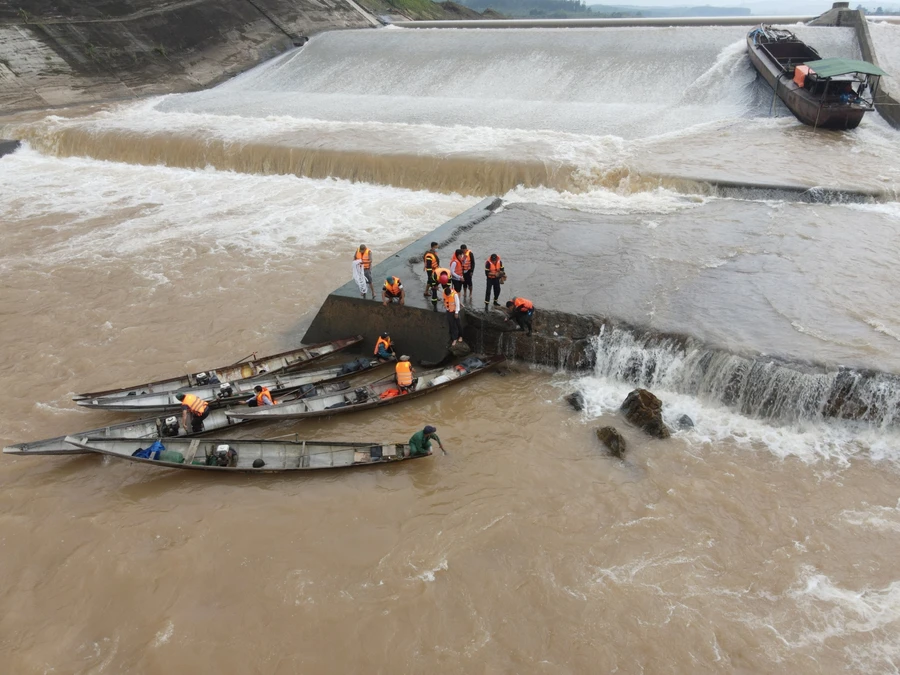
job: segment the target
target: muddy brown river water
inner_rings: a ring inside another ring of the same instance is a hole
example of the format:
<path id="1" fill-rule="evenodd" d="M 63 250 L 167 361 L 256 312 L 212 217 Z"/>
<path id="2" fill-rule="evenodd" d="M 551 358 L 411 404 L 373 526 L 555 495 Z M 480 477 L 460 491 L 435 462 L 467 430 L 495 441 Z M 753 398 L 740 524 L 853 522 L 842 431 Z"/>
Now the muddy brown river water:
<path id="1" fill-rule="evenodd" d="M 615 409 L 631 388 L 602 358 L 596 373 L 565 373 L 518 364 L 408 405 L 322 421 L 252 427 L 235 435 L 404 441 L 425 424 L 435 424 L 450 455 L 388 467 L 300 475 L 224 477 L 158 469 L 97 456 L 0 458 L 0 673 L 486 673 L 894 673 L 900 660 L 900 439 L 895 428 L 815 421 L 780 423 L 743 415 L 718 401 L 660 389 L 669 421 L 688 413 L 697 425 L 664 441 L 652 441 L 624 424 Z M 377 262 L 470 206 L 503 182 L 493 170 L 527 132 L 492 129 L 422 124 L 424 154 L 471 150 L 473 134 L 485 137 L 493 162 L 458 191 L 390 179 L 400 159 L 386 156 L 390 133 L 411 135 L 400 106 L 378 108 L 383 84 L 340 81 L 380 114 L 358 108 L 327 123 L 339 141 L 357 143 L 364 124 L 386 144 L 368 157 L 372 180 L 356 183 L 201 164 L 194 141 L 176 162 L 152 139 L 170 113 L 182 134 L 192 120 L 199 138 L 230 128 L 251 134 L 253 115 L 285 132 L 285 109 L 229 116 L 180 99 L 89 113 L 101 132 L 93 150 L 74 151 L 64 130 L 82 123 L 64 113 L 10 124 L 30 126 L 30 145 L 0 161 L 0 404 L 2 445 L 75 432 L 128 418 L 76 409 L 71 394 L 164 377 L 296 346 L 326 294 L 347 281 L 354 245 L 367 242 Z M 805 137 L 788 118 L 759 119 L 765 107 L 735 98 L 675 136 L 656 133 L 631 146 L 621 138 L 581 139 L 584 148 L 619 153 L 621 182 L 577 153 L 565 160 L 577 167 L 581 188 L 565 191 L 545 174 L 503 196 L 530 213 L 575 212 L 566 228 L 596 228 L 595 241 L 615 241 L 627 263 L 598 275 L 598 288 L 632 278 L 633 305 L 614 298 L 604 306 L 637 322 L 665 321 L 730 346 L 828 362 L 844 359 L 896 373 L 900 310 L 891 292 L 898 223 L 896 133 L 875 117 L 850 136 L 822 142 L 834 154 L 871 151 L 880 170 L 849 161 L 843 169 L 804 162 L 802 180 L 887 191 L 877 202 L 853 205 L 804 204 L 773 199 L 721 200 L 689 185 L 629 182 L 633 158 L 661 174 L 695 179 L 699 167 L 745 181 L 750 151 L 740 138 Z M 688 85 L 704 79 L 704 59 L 716 64 L 711 74 L 739 71 L 738 37 L 719 31 L 707 56 L 691 48 L 675 65 Z M 528 160 L 581 132 L 584 117 L 564 105 L 563 123 L 516 151 Z M 606 456 L 593 431 L 606 423 L 618 426 L 630 446 L 624 462 Z M 417 114 L 461 110 L 420 84 Z M 128 126 L 139 157 L 117 155 L 105 142 Z M 324 38 L 319 49 L 363 48 L 360 35 Z M 378 59 L 421 53 L 420 81 L 436 57 L 420 44 Z M 540 30 L 500 48 L 539 52 Z M 576 387 L 585 392 L 587 410 L 575 413 L 562 399 Z M 683 167 L 673 153 L 686 137 L 699 149 Z M 490 107 L 506 109 L 520 92 L 510 84 Z M 347 93 L 312 97 L 317 115 Z M 689 120 L 693 110 L 676 104 L 668 119 Z M 467 57 L 483 49 L 489 63 L 489 39 L 478 37 Z M 779 158 L 777 171 L 787 177 L 794 158 Z M 733 310 L 753 297 L 754 314 Z M 77 147 L 91 148 L 82 126 Z M 554 256 L 570 245 L 558 236 Z M 527 129 L 543 129 L 535 112 Z"/>

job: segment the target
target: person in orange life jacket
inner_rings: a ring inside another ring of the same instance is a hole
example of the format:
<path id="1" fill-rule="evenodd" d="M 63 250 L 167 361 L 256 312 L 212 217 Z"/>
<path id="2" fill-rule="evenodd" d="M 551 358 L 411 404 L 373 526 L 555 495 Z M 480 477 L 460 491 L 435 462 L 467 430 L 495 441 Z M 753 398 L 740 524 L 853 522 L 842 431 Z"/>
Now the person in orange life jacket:
<path id="1" fill-rule="evenodd" d="M 438 242 L 431 242 L 429 250 L 424 254 L 423 258 L 425 275 L 426 275 L 426 287 L 423 296 L 427 297 L 431 289 L 432 270 L 439 266 L 439 258 L 436 252 L 438 246 Z"/>
<path id="2" fill-rule="evenodd" d="M 182 418 L 182 426 L 186 434 L 199 432 L 203 430 L 203 420 L 209 416 L 210 412 L 209 404 L 206 401 L 195 395 L 190 393 L 176 393 L 176 399 L 181 402 Z"/>
<path id="3" fill-rule="evenodd" d="M 448 318 L 451 340 L 451 346 L 456 344 L 462 342 L 461 331 L 461 324 L 459 316 L 461 308 L 461 304 L 458 292 L 449 286 L 444 288 L 444 303 Z"/>
<path id="4" fill-rule="evenodd" d="M 390 276 L 385 279 L 383 287 L 382 296 L 384 307 L 396 300 L 398 300 L 401 306 L 405 304 L 405 291 L 399 278 L 394 276 Z"/>
<path id="5" fill-rule="evenodd" d="M 534 306 L 531 301 L 523 298 L 514 297 L 512 301 L 505 303 L 510 315 L 505 321 L 512 319 L 518 324 L 518 328 L 522 330 L 527 330 L 527 335 L 531 337 L 533 328 L 532 325 L 532 319 L 534 312 Z"/>
<path id="6" fill-rule="evenodd" d="M 277 404 L 268 388 L 257 384 L 254 388 L 255 396 L 242 403 L 252 407 L 260 407 L 273 405 Z"/>
<path id="7" fill-rule="evenodd" d="M 452 278 L 449 269 L 438 267 L 432 269 L 432 274 L 430 278 L 429 286 L 432 296 L 431 301 L 433 306 L 433 310 L 437 312 L 438 296 L 438 289 L 443 288 L 450 287 Z"/>
<path id="8" fill-rule="evenodd" d="M 484 267 L 486 280 L 485 302 L 485 309 L 488 309 L 489 302 L 492 288 L 494 296 L 493 306 L 500 307 L 498 300 L 500 292 L 500 288 L 501 280 L 505 280 L 506 275 L 502 260 L 497 254 L 491 254 Z"/>
<path id="9" fill-rule="evenodd" d="M 457 293 L 461 292 L 463 287 L 463 251 L 460 249 L 456 249 L 450 263 L 450 270 L 452 286 Z"/>
<path id="10" fill-rule="evenodd" d="M 391 361 L 396 360 L 396 355 L 388 332 L 383 332 L 376 342 L 374 352 L 374 356 L 383 361 Z"/>
<path id="11" fill-rule="evenodd" d="M 474 255 L 470 249 L 463 243 L 460 247 L 463 253 L 462 259 L 463 267 L 463 295 L 465 296 L 467 291 L 469 301 L 472 302 L 473 298 L 473 275 L 475 260 Z"/>
<path id="12" fill-rule="evenodd" d="M 395 367 L 395 375 L 397 384 L 401 391 L 405 393 L 410 389 L 414 389 L 418 378 L 413 377 L 415 372 L 410 361 L 409 356 L 403 355 L 397 363 Z"/>
<path id="13" fill-rule="evenodd" d="M 371 272 L 371 250 L 364 244 L 359 246 L 354 256 L 354 260 L 361 260 L 366 281 L 372 293 L 372 298 L 375 299 L 375 295 Z M 363 293 L 363 299 L 367 296 Z"/>

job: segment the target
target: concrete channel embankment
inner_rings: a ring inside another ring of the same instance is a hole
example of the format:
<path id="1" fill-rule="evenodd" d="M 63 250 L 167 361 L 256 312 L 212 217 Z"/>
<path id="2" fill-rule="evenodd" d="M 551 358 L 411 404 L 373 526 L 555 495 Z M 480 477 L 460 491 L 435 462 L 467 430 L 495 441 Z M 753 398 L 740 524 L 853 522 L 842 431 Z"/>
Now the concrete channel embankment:
<path id="1" fill-rule="evenodd" d="M 307 36 L 330 30 L 371 27 L 380 23 L 357 4 L 331 0 L 189 0 L 162 3 L 151 0 L 98 0 L 90 3 L 83 0 L 32 0 L 20 3 L 6 3 L 0 6 L 0 113 L 192 90 L 207 87 L 304 42 Z"/>

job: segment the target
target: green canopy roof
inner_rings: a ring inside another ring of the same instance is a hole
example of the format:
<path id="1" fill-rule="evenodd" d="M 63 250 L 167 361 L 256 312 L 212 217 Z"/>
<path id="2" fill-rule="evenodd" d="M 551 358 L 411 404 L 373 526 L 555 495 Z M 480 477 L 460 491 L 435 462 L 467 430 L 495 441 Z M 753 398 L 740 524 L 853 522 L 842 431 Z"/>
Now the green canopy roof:
<path id="1" fill-rule="evenodd" d="M 809 67 L 821 78 L 829 78 L 846 74 L 856 73 L 883 76 L 888 74 L 877 66 L 865 61 L 840 58 L 827 58 L 818 60 L 807 62 L 803 64 Z"/>

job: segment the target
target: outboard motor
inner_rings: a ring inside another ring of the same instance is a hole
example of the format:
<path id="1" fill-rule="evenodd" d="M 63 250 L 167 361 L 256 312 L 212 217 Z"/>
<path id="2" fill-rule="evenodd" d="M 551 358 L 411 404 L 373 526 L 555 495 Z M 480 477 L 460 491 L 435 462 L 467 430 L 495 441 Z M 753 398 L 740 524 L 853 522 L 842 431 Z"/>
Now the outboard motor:
<path id="1" fill-rule="evenodd" d="M 212 466 L 227 467 L 231 467 L 236 466 L 237 460 L 237 453 L 230 445 L 222 444 L 217 446 L 214 452 L 210 455 L 208 464 Z"/>
<path id="2" fill-rule="evenodd" d="M 160 437 L 174 437 L 178 435 L 179 429 L 179 420 L 177 416 L 171 416 L 164 419 L 157 419 L 157 425 Z"/>
<path id="3" fill-rule="evenodd" d="M 224 398 L 232 396 L 234 392 L 232 387 L 230 383 L 226 382 L 220 384 L 219 388 L 219 392 L 217 394 L 217 398 Z"/>
<path id="4" fill-rule="evenodd" d="M 194 378 L 196 386 L 204 386 L 209 384 L 210 378 L 209 374 L 206 372 L 200 372 L 195 375 Z"/>

